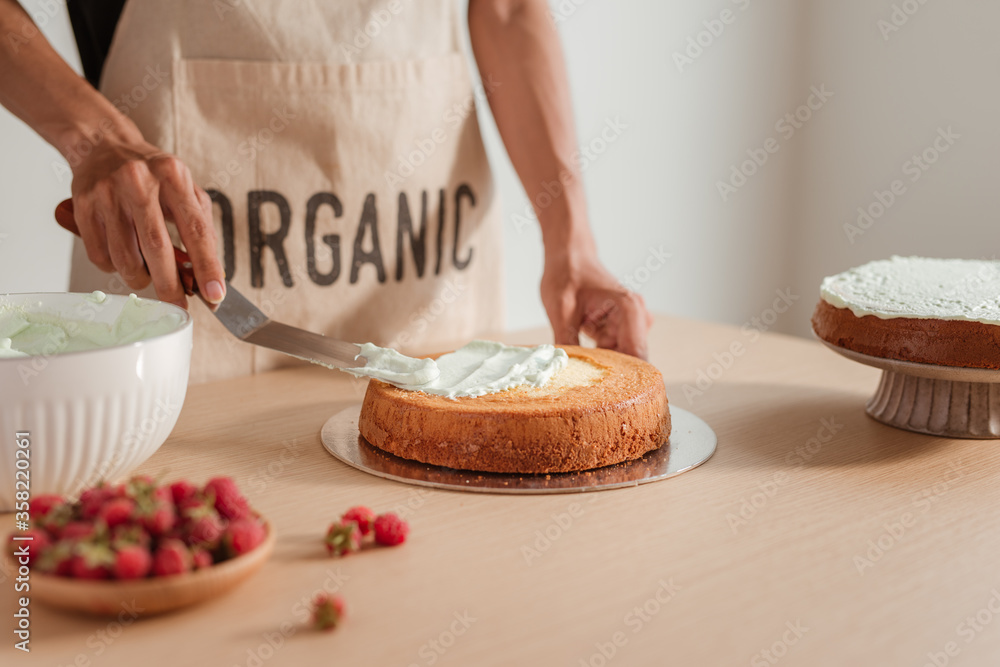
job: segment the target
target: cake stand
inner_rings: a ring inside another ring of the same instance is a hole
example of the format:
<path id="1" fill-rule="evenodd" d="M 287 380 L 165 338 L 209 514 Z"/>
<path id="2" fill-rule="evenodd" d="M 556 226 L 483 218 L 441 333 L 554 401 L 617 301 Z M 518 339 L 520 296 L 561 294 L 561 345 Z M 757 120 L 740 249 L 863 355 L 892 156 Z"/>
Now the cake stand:
<path id="1" fill-rule="evenodd" d="M 992 439 L 1000 438 L 1000 370 L 954 367 L 902 361 L 863 354 L 822 341 L 828 347 L 851 360 L 881 369 L 883 373 L 878 388 L 866 405 L 866 413 L 884 424 L 910 431 L 953 438 Z"/>
<path id="2" fill-rule="evenodd" d="M 409 484 L 459 491 L 508 494 L 547 494 L 595 491 L 634 486 L 669 478 L 691 470 L 708 460 L 716 450 L 717 436 L 703 420 L 685 410 L 670 405 L 672 428 L 668 443 L 636 460 L 581 472 L 543 474 L 508 474 L 465 471 L 426 464 L 398 457 L 372 446 L 359 434 L 358 423 L 361 406 L 360 402 L 335 413 L 324 425 L 321 432 L 322 444 L 332 455 L 351 466 L 373 475 Z"/>

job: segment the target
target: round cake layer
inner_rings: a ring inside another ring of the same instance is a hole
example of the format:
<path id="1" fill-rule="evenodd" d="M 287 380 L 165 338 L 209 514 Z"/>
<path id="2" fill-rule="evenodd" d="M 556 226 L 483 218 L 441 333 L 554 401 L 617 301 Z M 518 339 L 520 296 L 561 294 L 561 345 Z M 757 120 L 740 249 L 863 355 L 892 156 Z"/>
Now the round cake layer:
<path id="1" fill-rule="evenodd" d="M 858 317 L 872 315 L 881 319 L 905 318 L 966 321 L 1000 325 L 1000 261 L 948 259 L 894 256 L 886 260 L 877 260 L 824 279 L 821 288 L 821 299 L 834 306 L 848 309 Z"/>
<path id="2" fill-rule="evenodd" d="M 849 309 L 837 307 L 821 299 L 812 318 L 812 327 L 817 336 L 834 345 L 872 356 L 921 363 L 958 367 L 1000 369 L 1000 326 L 975 321 L 895 317 L 886 319 L 871 315 L 859 317 Z"/>
<path id="3" fill-rule="evenodd" d="M 562 346 L 570 356 L 569 363 L 541 388 L 523 386 L 483 396 L 453 399 L 400 389 L 377 380 L 370 380 L 358 422 L 361 435 L 372 445 L 403 458 L 451 468 L 500 473 L 547 473 L 586 470 L 638 458 L 667 442 L 670 431 L 670 419 L 662 376 L 654 366 L 631 356 L 607 350 Z"/>

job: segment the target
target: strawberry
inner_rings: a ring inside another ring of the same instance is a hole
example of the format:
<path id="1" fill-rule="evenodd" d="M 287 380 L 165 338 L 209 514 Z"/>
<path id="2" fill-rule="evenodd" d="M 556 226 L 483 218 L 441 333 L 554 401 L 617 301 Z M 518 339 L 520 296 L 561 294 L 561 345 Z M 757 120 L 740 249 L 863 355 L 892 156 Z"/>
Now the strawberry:
<path id="1" fill-rule="evenodd" d="M 73 556 L 70 562 L 70 573 L 72 577 L 80 579 L 108 579 L 111 574 L 111 568 L 114 564 L 115 560 L 114 554 L 108 546 L 95 539 L 81 542 L 76 545 Z"/>
<path id="2" fill-rule="evenodd" d="M 331 523 L 324 540 L 327 549 L 331 556 L 339 557 L 361 549 L 362 531 L 358 522 L 345 520 Z"/>
<path id="3" fill-rule="evenodd" d="M 193 563 L 191 554 L 182 541 L 174 539 L 167 539 L 162 541 L 153 556 L 153 563 L 152 568 L 154 576 L 168 576 L 185 573 L 192 569 Z"/>
<path id="4" fill-rule="evenodd" d="M 60 533 L 60 539 L 76 541 L 83 539 L 87 539 L 94 535 L 96 531 L 93 523 L 82 521 L 73 521 L 66 524 L 62 529 Z"/>
<path id="5" fill-rule="evenodd" d="M 142 525 L 151 535 L 158 536 L 164 535 L 172 529 L 176 522 L 176 514 L 173 503 L 157 500 L 140 506 L 139 515 L 139 519 Z"/>
<path id="6" fill-rule="evenodd" d="M 65 504 L 65 500 L 61 496 L 53 494 L 44 494 L 32 497 L 29 503 L 29 515 L 32 520 L 47 515 L 54 509 Z"/>
<path id="7" fill-rule="evenodd" d="M 115 579 L 139 579 L 147 576 L 152 567 L 152 557 L 149 550 L 141 545 L 135 544 L 120 548 L 115 555 L 115 559 L 112 569 Z"/>
<path id="8" fill-rule="evenodd" d="M 325 593 L 320 593 L 314 598 L 312 606 L 312 621 L 315 628 L 322 630 L 329 631 L 335 628 L 342 620 L 345 614 L 345 607 L 343 599 L 339 596 Z"/>
<path id="9" fill-rule="evenodd" d="M 67 577 L 71 575 L 71 566 L 75 544 L 67 540 L 63 540 L 57 542 L 40 553 L 35 561 L 34 567 L 37 571 Z"/>
<path id="10" fill-rule="evenodd" d="M 102 482 L 100 485 L 83 491 L 80 496 L 78 502 L 81 518 L 87 520 L 96 518 L 101 509 L 106 502 L 113 498 L 113 490 Z"/>
<path id="11" fill-rule="evenodd" d="M 213 565 L 213 559 L 211 553 L 205 549 L 198 547 L 192 549 L 193 564 L 194 569 L 198 570 L 208 568 Z"/>
<path id="12" fill-rule="evenodd" d="M 208 481 L 204 488 L 204 494 L 208 497 L 214 498 L 215 508 L 223 518 L 232 521 L 245 518 L 251 515 L 248 502 L 238 489 L 234 479 L 227 477 L 216 477 Z"/>
<path id="13" fill-rule="evenodd" d="M 33 527 L 26 531 L 19 533 L 13 533 L 10 537 L 10 552 L 12 555 L 23 546 L 27 548 L 29 566 L 36 562 L 41 554 L 47 550 L 52 544 L 52 540 L 46 531 L 36 527 Z M 15 537 L 22 538 L 31 538 L 29 539 L 14 539 Z"/>
<path id="14" fill-rule="evenodd" d="M 171 484 L 169 488 L 174 504 L 180 508 L 183 502 L 197 496 L 199 492 L 196 486 L 185 480 L 180 480 Z"/>
<path id="15" fill-rule="evenodd" d="M 226 528 L 225 524 L 215 511 L 211 509 L 211 514 L 205 514 L 192 519 L 185 524 L 187 535 L 186 542 L 191 545 L 197 545 L 213 551 L 219 543 Z"/>
<path id="16" fill-rule="evenodd" d="M 357 523 L 362 536 L 367 536 L 373 529 L 375 517 L 376 516 L 372 510 L 365 506 L 355 506 L 346 511 L 341 518 L 342 522 L 347 522 L 352 521 Z"/>
<path id="17" fill-rule="evenodd" d="M 374 525 L 375 538 L 377 543 L 386 546 L 393 546 L 401 544 L 405 541 L 409 532 L 409 528 L 408 524 L 393 513 L 387 513 L 378 516 L 375 520 Z"/>
<path id="18" fill-rule="evenodd" d="M 98 512 L 97 518 L 104 521 L 107 526 L 111 528 L 127 522 L 131 520 L 136 510 L 136 504 L 133 499 L 126 497 L 108 499 Z"/>
<path id="19" fill-rule="evenodd" d="M 263 542 L 266 536 L 266 529 L 257 519 L 247 518 L 231 522 L 224 533 L 222 541 L 226 552 L 231 558 L 247 553 L 255 548 Z"/>
<path id="20" fill-rule="evenodd" d="M 149 533 L 140 525 L 134 525 L 122 524 L 111 530 L 110 537 L 111 546 L 116 549 L 120 549 L 129 546 L 140 546 L 148 549 L 151 545 L 152 539 Z"/>

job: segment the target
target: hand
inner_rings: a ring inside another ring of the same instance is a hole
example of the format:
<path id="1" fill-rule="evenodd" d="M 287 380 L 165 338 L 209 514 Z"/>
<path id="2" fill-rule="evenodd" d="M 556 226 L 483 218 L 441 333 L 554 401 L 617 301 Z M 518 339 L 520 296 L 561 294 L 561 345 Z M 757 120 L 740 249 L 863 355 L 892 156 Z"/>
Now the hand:
<path id="1" fill-rule="evenodd" d="M 96 144 L 93 151 L 73 169 L 72 191 L 74 219 L 91 261 L 105 272 L 117 271 L 128 286 L 137 290 L 153 284 L 158 299 L 186 307 L 184 290 L 179 278 L 172 244 L 166 225 L 167 220 L 174 223 L 191 258 L 196 280 L 205 299 L 211 303 L 220 303 L 225 295 L 225 276 L 216 252 L 216 237 L 212 219 L 211 202 L 206 192 L 195 184 L 187 167 L 178 159 L 141 140 L 126 141 L 109 135 Z"/>
<path id="2" fill-rule="evenodd" d="M 556 344 L 579 344 L 579 331 L 583 332 L 595 340 L 598 346 L 632 355 L 643 359 L 647 358 L 647 336 L 653 321 L 641 296 L 624 288 L 601 264 L 594 253 L 586 251 L 578 252 L 566 251 L 546 254 L 545 267 L 541 283 L 541 296 L 553 329 Z"/>

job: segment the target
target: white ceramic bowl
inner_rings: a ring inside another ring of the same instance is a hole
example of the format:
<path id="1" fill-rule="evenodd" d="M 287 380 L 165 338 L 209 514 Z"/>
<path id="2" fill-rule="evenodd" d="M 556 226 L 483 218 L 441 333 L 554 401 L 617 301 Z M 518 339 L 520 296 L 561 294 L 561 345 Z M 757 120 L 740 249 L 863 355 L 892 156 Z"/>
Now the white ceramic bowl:
<path id="1" fill-rule="evenodd" d="M 71 496 L 103 480 L 114 481 L 127 475 L 156 451 L 169 435 L 178 417 L 186 393 L 192 342 L 192 320 L 185 310 L 163 302 L 151 301 L 150 318 L 157 318 L 173 313 L 181 316 L 177 328 L 165 334 L 132 343 L 96 349 L 43 356 L 0 358 L 0 512 L 15 510 L 16 492 L 24 490 L 25 471 L 29 477 L 31 495 L 54 493 Z M 129 298 L 110 294 L 102 305 L 85 299 L 89 295 L 69 293 L 0 295 L 1 302 L 54 313 L 69 319 L 113 323 Z M 27 433 L 29 457 L 19 452 L 19 433 Z"/>

